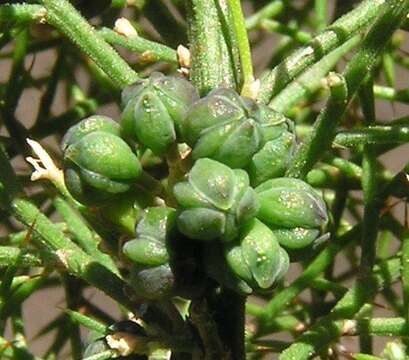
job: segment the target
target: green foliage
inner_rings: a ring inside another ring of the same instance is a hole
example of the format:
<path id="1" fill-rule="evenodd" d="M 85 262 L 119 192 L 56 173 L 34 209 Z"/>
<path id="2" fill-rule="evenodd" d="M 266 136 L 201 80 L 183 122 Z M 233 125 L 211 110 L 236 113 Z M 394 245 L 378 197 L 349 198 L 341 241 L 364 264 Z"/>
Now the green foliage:
<path id="1" fill-rule="evenodd" d="M 402 359 L 409 358 L 409 230 L 394 206 L 408 201 L 408 164 L 393 172 L 380 156 L 409 141 L 408 118 L 388 119 L 379 111 L 378 102 L 388 100 L 396 110 L 398 103 L 408 103 L 408 90 L 397 86 L 399 76 L 409 69 L 402 30 L 408 29 L 409 0 L 334 1 L 320 0 L 296 2 L 277 0 L 90 1 L 42 0 L 0 5 L 0 64 L 11 71 L 0 80 L 0 355 L 1 359 L 60 359 L 68 341 L 71 359 L 197 359 L 256 360 L 276 353 L 280 360 L 305 360 L 313 358 Z M 34 356 L 25 330 L 34 326 L 26 312 L 26 299 L 49 287 L 58 288 L 65 294 L 65 308 L 39 332 L 39 337 L 55 332 L 54 339 L 40 356 Z M 90 289 L 99 289 L 115 302 L 121 315 L 115 319 L 87 295 Z M 359 336 L 359 350 L 354 354 L 340 341 L 347 336 Z M 28 106 L 33 120 L 22 110 L 33 88 L 42 94 Z M 378 354 L 373 342 L 380 336 L 393 337 Z M 39 75 L 37 66 L 46 49 L 52 55 Z M 379 317 L 377 304 L 386 302 L 389 317 Z M 301 274 L 290 273 L 290 262 L 301 268 Z M 31 174 L 21 161 L 23 157 L 35 168 Z M 286 332 L 286 342 L 274 338 L 278 332 Z M 91 331 L 84 342 L 80 328 Z M 277 35 L 271 52 L 271 32 Z M 336 265 L 343 258 L 345 273 Z M 311 296 L 298 296 L 308 290 Z"/>

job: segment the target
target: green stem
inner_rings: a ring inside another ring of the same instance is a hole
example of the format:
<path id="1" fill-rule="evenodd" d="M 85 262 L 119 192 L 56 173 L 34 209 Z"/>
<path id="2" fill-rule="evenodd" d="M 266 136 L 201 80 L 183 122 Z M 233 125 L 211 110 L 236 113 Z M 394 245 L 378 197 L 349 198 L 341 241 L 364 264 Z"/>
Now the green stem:
<path id="1" fill-rule="evenodd" d="M 230 38 L 229 30 L 226 25 L 226 17 L 216 2 L 212 0 L 186 0 L 187 7 L 189 40 L 191 45 L 190 49 L 192 58 L 191 77 L 192 82 L 198 89 L 201 95 L 204 95 L 213 89 L 220 87 L 235 88 L 236 84 L 233 56 L 229 49 L 228 43 Z"/>
<path id="2" fill-rule="evenodd" d="M 286 25 L 274 20 L 265 19 L 260 21 L 259 26 L 260 29 L 285 35 L 290 37 L 300 44 L 305 44 L 312 40 L 312 36 L 310 33 L 300 30 L 297 26 Z"/>
<path id="3" fill-rule="evenodd" d="M 26 128 L 16 119 L 15 112 L 20 98 L 24 88 L 26 78 L 25 61 L 29 40 L 29 33 L 28 29 L 24 29 L 19 32 L 15 39 L 15 44 L 13 56 L 13 62 L 12 67 L 4 95 L 4 99 L 0 107 L 1 112 L 5 126 L 10 135 L 15 141 L 19 149 L 23 154 L 27 154 L 28 147 L 26 142 L 27 132 Z"/>
<path id="4" fill-rule="evenodd" d="M 379 145 L 380 144 L 395 144 L 397 145 L 409 142 L 409 127 L 407 126 L 391 125 L 393 126 L 369 126 L 365 128 L 358 128 L 348 131 L 339 132 L 336 136 L 333 142 L 335 146 L 350 147 L 357 147 L 362 145 L 373 144 Z"/>
<path id="5" fill-rule="evenodd" d="M 2 170 L 0 173 L 0 197 L 6 193 L 7 207 L 8 211 L 20 221 L 28 227 L 32 227 L 33 231 L 42 239 L 43 244 L 57 256 L 63 266 L 72 274 L 81 278 L 100 289 L 127 308 L 132 309 L 134 305 L 125 292 L 126 283 L 114 273 L 86 253 L 64 235 L 64 233 L 57 227 L 44 215 L 40 211 L 35 205 L 24 199 L 18 197 L 18 190 L 17 181 L 11 184 L 9 183 L 15 179 L 15 175 L 5 154 L 0 146 L 0 166 Z"/>
<path id="6" fill-rule="evenodd" d="M 89 255 L 93 257 L 115 274 L 119 275 L 119 271 L 111 257 L 99 250 L 101 239 L 95 232 L 91 231 L 79 214 L 63 199 L 57 197 L 54 201 L 54 205 L 66 223 L 69 231 L 83 250 Z"/>
<path id="7" fill-rule="evenodd" d="M 355 353 L 357 354 L 352 354 L 352 359 L 357 360 L 384 360 L 376 356 L 365 354 L 359 353 Z"/>
<path id="8" fill-rule="evenodd" d="M 65 310 L 65 311 L 72 321 L 76 322 L 76 323 L 96 332 L 105 335 L 107 335 L 109 332 L 108 326 L 107 326 L 96 320 L 80 313 L 79 312 L 68 309 Z"/>
<path id="9" fill-rule="evenodd" d="M 345 55 L 360 42 L 360 37 L 358 36 L 351 39 L 330 53 L 312 66 L 296 79 L 292 82 L 275 97 L 271 101 L 269 105 L 272 109 L 286 114 L 295 106 L 300 102 L 307 99 L 323 86 L 322 81 L 344 55 Z"/>
<path id="10" fill-rule="evenodd" d="M 323 32 L 313 39 L 308 45 L 301 48 L 289 56 L 261 79 L 261 90 L 258 99 L 260 102 L 267 103 L 298 75 L 308 67 L 316 62 L 331 51 L 341 45 L 360 31 L 370 23 L 379 13 L 385 2 L 384 0 L 366 0 L 353 10 L 336 21 Z"/>
<path id="11" fill-rule="evenodd" d="M 16 263 L 17 259 L 19 259 L 19 268 L 41 266 L 42 264 L 41 258 L 39 257 L 37 253 L 30 250 L 30 252 L 25 251 L 16 247 L 8 246 L 0 246 L 0 268 L 11 266 Z M 2 282 L 5 281 L 3 277 Z"/>
<path id="12" fill-rule="evenodd" d="M 118 45 L 131 51 L 140 54 L 145 55 L 149 54 L 150 59 L 153 61 L 162 61 L 167 62 L 173 64 L 178 64 L 178 61 L 176 51 L 169 47 L 153 41 L 147 40 L 139 36 L 131 37 L 130 38 L 119 34 L 112 30 L 107 28 L 102 28 L 98 33 L 109 43 L 113 45 Z"/>
<path id="13" fill-rule="evenodd" d="M 262 8 L 257 12 L 248 18 L 247 18 L 245 23 L 247 30 L 253 30 L 259 25 L 262 20 L 266 19 L 270 19 L 278 15 L 283 12 L 284 8 L 285 8 L 283 0 L 274 0 Z"/>
<path id="14" fill-rule="evenodd" d="M 354 336 L 364 334 L 368 334 L 376 336 L 407 336 L 408 329 L 404 318 L 372 318 L 370 319 L 348 320 L 340 321 L 337 325 L 341 327 L 344 330 L 342 335 L 347 336 Z"/>
<path id="15" fill-rule="evenodd" d="M 124 292 L 126 285 L 120 278 L 83 251 L 77 245 L 72 242 L 45 217 L 35 206 L 25 199 L 15 198 L 10 205 L 10 213 L 27 226 L 33 226 L 33 231 L 41 237 L 45 245 L 56 254 L 62 264 L 71 274 L 81 278 L 100 289 L 127 308 L 132 309 L 133 305 L 129 298 Z"/>
<path id="16" fill-rule="evenodd" d="M 43 6 L 30 4 L 5 4 L 0 6 L 0 24 L 5 25 L 25 25 L 34 22 L 39 22 L 43 20 L 46 14 L 46 10 Z"/>
<path id="17" fill-rule="evenodd" d="M 65 300 L 67 308 L 73 309 L 77 309 L 79 305 L 79 301 L 81 298 L 81 285 L 79 280 L 66 274 L 62 274 L 62 282 L 64 287 L 65 293 Z M 76 322 L 72 321 L 67 315 L 66 320 L 69 322 L 68 327 L 68 334 L 70 338 L 71 350 L 71 356 L 73 360 L 80 360 L 82 357 L 82 346 L 79 326 Z"/>
<path id="18" fill-rule="evenodd" d="M 315 0 L 314 3 L 314 7 L 316 19 L 316 28 L 318 32 L 324 30 L 327 24 L 327 22 L 328 0 Z"/>
<path id="19" fill-rule="evenodd" d="M 328 82 L 330 86 L 331 94 L 329 101 L 324 109 L 318 117 L 315 123 L 311 134 L 299 148 L 294 156 L 293 160 L 290 167 L 287 172 L 287 176 L 299 178 L 304 178 L 323 154 L 330 146 L 335 135 L 335 131 L 337 123 L 336 120 L 340 118 L 345 110 L 347 104 L 348 92 L 345 80 L 342 76 L 334 73 L 328 77 Z"/>
<path id="20" fill-rule="evenodd" d="M 240 0 L 227 0 L 228 5 L 231 13 L 231 17 L 237 41 L 237 44 L 240 57 L 241 65 L 241 70 L 243 78 L 243 82 L 242 86 L 241 95 L 252 98 L 255 95 L 252 92 L 252 86 L 254 82 L 254 78 L 253 69 L 250 46 L 247 34 L 245 22 L 241 6 Z"/>
<path id="21" fill-rule="evenodd" d="M 404 308 L 403 314 L 405 318 L 407 326 L 409 326 L 409 231 L 405 228 L 401 237 L 402 241 L 402 285 L 403 299 L 404 303 L 403 310 Z"/>
<path id="22" fill-rule="evenodd" d="M 390 87 L 385 86 L 375 85 L 374 88 L 374 92 L 376 97 L 380 99 L 392 101 L 396 101 L 404 103 L 409 103 L 409 89 L 398 90 Z"/>
<path id="23" fill-rule="evenodd" d="M 15 308 L 21 304 L 36 291 L 41 288 L 48 278 L 45 276 L 40 277 L 34 277 L 29 279 L 23 283 L 12 292 L 8 298 L 6 302 L 2 302 L 0 305 L 0 316 L 2 320 L 7 318 L 9 316 L 14 312 Z"/>
<path id="24" fill-rule="evenodd" d="M 311 358 L 330 343 L 343 335 L 344 331 L 341 325 L 345 322 L 338 322 L 335 320 L 352 318 L 361 308 L 365 303 L 367 299 L 373 297 L 382 288 L 390 285 L 399 278 L 400 274 L 401 262 L 397 259 L 392 259 L 383 263 L 378 272 L 363 282 L 359 282 L 346 293 L 333 309 L 330 314 L 324 317 L 310 328 L 310 329 L 301 336 L 287 349 L 280 355 L 279 360 L 286 360 L 294 359 L 301 360 L 306 360 Z"/>
<path id="25" fill-rule="evenodd" d="M 363 168 L 362 181 L 362 186 L 364 198 L 364 207 L 363 228 L 361 246 L 362 255 L 361 256 L 360 272 L 359 274 L 362 279 L 369 277 L 372 271 L 372 268 L 375 262 L 376 252 L 376 243 L 378 231 L 380 208 L 381 205 L 378 198 L 379 188 L 378 163 L 373 145 L 365 145 L 363 151 L 362 170 Z M 372 79 L 370 78 L 362 87 L 360 91 L 360 97 L 362 109 L 364 116 L 366 125 L 372 124 L 375 120 L 375 108 Z"/>
<path id="26" fill-rule="evenodd" d="M 137 80 L 138 76 L 110 45 L 106 43 L 103 39 L 95 30 L 78 12 L 67 0 L 41 0 L 47 10 L 47 22 L 54 26 L 63 33 L 94 61 L 115 83 L 119 88 L 131 84 Z"/>
<path id="27" fill-rule="evenodd" d="M 372 70 L 377 63 L 378 58 L 382 51 L 408 11 L 409 5 L 409 1 L 391 0 L 384 8 L 382 13 L 378 18 L 363 41 L 362 46 L 347 66 L 344 72 L 344 76 L 347 89 L 346 98 L 343 100 L 336 96 L 332 96 L 321 113 L 316 123 L 312 134 L 310 138 L 298 151 L 295 156 L 288 173 L 289 176 L 298 177 L 302 178 L 310 171 L 316 162 L 329 147 L 335 135 L 335 130 L 338 123 L 344 114 L 348 105 L 364 80 L 367 75 L 370 76 Z"/>
<path id="28" fill-rule="evenodd" d="M 263 318 L 259 330 L 260 334 L 267 334 L 264 324 L 274 319 L 280 312 L 287 305 L 298 295 L 309 286 L 310 282 L 321 274 L 333 261 L 337 253 L 341 250 L 343 246 L 356 237 L 360 230 L 357 226 L 350 230 L 335 242 L 333 242 L 329 245 L 306 267 L 301 275 L 290 285 L 274 295 L 273 299 L 269 301 L 265 308 Z"/>

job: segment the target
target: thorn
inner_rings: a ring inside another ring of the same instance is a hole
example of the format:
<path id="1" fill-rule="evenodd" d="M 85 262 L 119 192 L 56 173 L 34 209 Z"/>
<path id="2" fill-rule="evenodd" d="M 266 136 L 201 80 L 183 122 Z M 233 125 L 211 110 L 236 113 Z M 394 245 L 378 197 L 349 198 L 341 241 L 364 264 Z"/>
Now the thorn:
<path id="1" fill-rule="evenodd" d="M 375 302 L 373 302 L 372 305 L 379 308 L 389 310 L 389 307 L 386 306 L 382 304 Z"/>
<path id="2" fill-rule="evenodd" d="M 30 226 L 24 239 L 22 244 L 25 245 L 26 245 L 31 241 L 32 233 L 34 229 L 34 227 L 37 221 L 39 214 L 37 214 L 34 220 Z"/>

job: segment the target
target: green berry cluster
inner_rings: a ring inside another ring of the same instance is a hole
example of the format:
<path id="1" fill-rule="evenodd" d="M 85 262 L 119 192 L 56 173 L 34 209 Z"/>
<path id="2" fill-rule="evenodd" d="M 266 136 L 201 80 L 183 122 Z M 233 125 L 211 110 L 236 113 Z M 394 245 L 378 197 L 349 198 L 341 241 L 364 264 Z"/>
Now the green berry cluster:
<path id="1" fill-rule="evenodd" d="M 129 266 L 130 282 L 140 295 L 148 299 L 155 299 L 173 295 L 196 296 L 202 285 L 219 284 L 244 294 L 271 289 L 287 272 L 290 260 L 310 251 L 325 238 L 323 231 L 328 219 L 325 205 L 319 194 L 304 181 L 284 177 L 296 145 L 294 127 L 291 121 L 273 110 L 250 99 L 241 97 L 232 89 L 215 89 L 200 100 L 195 88 L 184 78 L 154 73 L 148 78 L 141 80 L 124 90 L 122 96 L 123 109 L 120 124 L 104 116 L 91 116 L 70 129 L 63 140 L 65 182 L 70 193 L 79 202 L 94 209 L 101 209 L 107 218 L 124 226 L 133 239 L 126 242 L 122 249 Z"/>

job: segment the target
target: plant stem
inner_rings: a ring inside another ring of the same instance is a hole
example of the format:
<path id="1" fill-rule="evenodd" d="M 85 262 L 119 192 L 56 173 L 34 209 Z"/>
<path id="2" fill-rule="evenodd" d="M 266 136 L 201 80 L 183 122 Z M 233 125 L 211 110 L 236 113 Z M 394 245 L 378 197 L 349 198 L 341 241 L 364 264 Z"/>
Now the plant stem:
<path id="1" fill-rule="evenodd" d="M 354 336 L 362 334 L 369 334 L 377 336 L 406 336 L 408 329 L 404 318 L 369 318 L 371 319 L 348 320 L 344 320 L 339 322 L 343 331 L 342 335 L 347 336 Z"/>
<path id="2" fill-rule="evenodd" d="M 378 273 L 372 276 L 364 282 L 359 282 L 346 293 L 333 309 L 330 314 L 324 317 L 310 328 L 310 329 L 301 336 L 287 349 L 280 355 L 279 360 L 288 360 L 292 359 L 303 360 L 309 359 L 315 355 L 329 343 L 335 340 L 344 333 L 340 325 L 344 323 L 337 323 L 336 320 L 340 318 L 346 319 L 351 318 L 358 312 L 365 303 L 367 299 L 372 297 L 382 288 L 391 284 L 399 278 L 401 263 L 396 259 L 391 259 L 383 264 Z"/>
<path id="3" fill-rule="evenodd" d="M 321 113 L 314 127 L 313 133 L 309 139 L 297 152 L 292 163 L 287 175 L 295 177 L 303 178 L 323 154 L 329 147 L 335 135 L 335 129 L 344 114 L 349 103 L 357 91 L 367 75 L 370 74 L 374 67 L 377 63 L 378 57 L 394 32 L 399 26 L 402 20 L 409 10 L 409 1 L 391 0 L 384 8 L 384 10 L 378 18 L 365 38 L 360 49 L 347 66 L 344 72 L 344 76 L 347 89 L 346 97 L 343 101 L 337 96 L 332 96 Z"/>
<path id="4" fill-rule="evenodd" d="M 247 30 L 252 30 L 258 26 L 262 20 L 266 19 L 270 19 L 280 14 L 284 9 L 285 8 L 284 3 L 282 0 L 275 0 L 266 5 L 257 12 L 248 18 L 247 18 L 245 23 L 246 25 Z"/>
<path id="5" fill-rule="evenodd" d="M 273 299 L 269 301 L 265 308 L 263 316 L 258 333 L 262 334 L 266 333 L 266 329 L 264 329 L 264 324 L 274 319 L 284 307 L 306 288 L 309 286 L 311 280 L 312 280 L 319 276 L 332 262 L 337 254 L 345 244 L 356 237 L 360 230 L 359 227 L 355 226 L 336 241 L 330 244 L 318 255 L 315 258 L 297 279 L 293 283 L 276 294 Z"/>
<path id="6" fill-rule="evenodd" d="M 261 79 L 261 88 L 258 100 L 263 103 L 267 103 L 297 76 L 309 66 L 316 62 L 328 53 L 352 37 L 371 22 L 379 13 L 384 4 L 384 0 L 365 0 L 357 8 L 337 20 L 324 31 L 312 40 L 308 45 L 297 50 L 278 65 Z"/>
<path id="7" fill-rule="evenodd" d="M 71 40 L 97 64 L 115 83 L 119 88 L 131 84 L 137 80 L 138 76 L 110 45 L 106 43 L 103 39 L 95 30 L 78 12 L 67 0 L 42 0 L 43 5 L 47 8 L 47 22 L 54 26 Z"/>
<path id="8" fill-rule="evenodd" d="M 225 359 L 224 350 L 223 345 L 219 336 L 217 326 L 212 317 L 210 311 L 208 303 L 206 299 L 195 299 L 191 301 L 190 310 L 190 315 L 192 319 L 193 324 L 196 326 L 201 338 L 203 344 L 204 350 L 204 355 L 203 359 L 207 360 L 216 359 Z"/>
<path id="9" fill-rule="evenodd" d="M 25 225 L 32 228 L 34 232 L 42 239 L 44 245 L 51 250 L 58 258 L 62 264 L 70 273 L 79 277 L 99 288 L 124 306 L 132 310 L 134 305 L 124 291 L 126 284 L 122 279 L 88 255 L 69 239 L 65 236 L 63 232 L 58 228 L 44 215 L 40 211 L 37 207 L 28 201 L 17 196 L 18 192 L 17 181 L 10 185 L 10 181 L 15 180 L 15 175 L 4 152 L 0 146 L 0 167 L 3 169 L 0 173 L 0 195 L 7 193 L 7 205 L 8 211 Z"/>
<path id="10" fill-rule="evenodd" d="M 269 102 L 269 107 L 279 112 L 287 113 L 301 101 L 307 99 L 323 86 L 322 81 L 325 77 L 334 67 L 342 57 L 358 44 L 360 40 L 359 36 L 351 38 L 351 39 L 324 57 L 314 65 L 312 66 L 296 79 L 292 82 L 275 97 Z"/>
<path id="11" fill-rule="evenodd" d="M 219 87 L 234 88 L 237 86 L 233 56 L 229 49 L 228 42 L 230 38 L 229 30 L 226 25 L 226 18 L 222 11 L 215 1 L 211 0 L 186 0 L 187 7 L 189 40 L 191 45 L 190 49 L 192 58 L 191 79 L 201 95 L 205 95 L 211 90 Z"/>
<path id="12" fill-rule="evenodd" d="M 19 267 L 41 266 L 42 264 L 41 260 L 37 254 L 32 252 L 33 251 L 27 252 L 16 247 L 8 246 L 0 246 L 0 268 L 11 266 L 16 263 L 17 259 L 19 259 Z M 5 280 L 3 278 L 2 282 Z"/>
<path id="13" fill-rule="evenodd" d="M 314 7 L 316 19 L 316 28 L 318 32 L 319 32 L 325 29 L 327 22 L 327 17 L 328 5 L 327 0 L 315 0 L 314 3 Z"/>
<path id="14" fill-rule="evenodd" d="M 390 87 L 385 86 L 375 85 L 374 88 L 374 92 L 376 97 L 380 99 L 392 101 L 396 101 L 404 103 L 409 103 L 409 89 L 398 90 Z"/>
<path id="15" fill-rule="evenodd" d="M 252 98 L 254 95 L 252 89 L 254 81 L 253 67 L 252 62 L 250 46 L 248 38 L 246 29 L 245 22 L 242 10 L 240 0 L 227 0 L 236 37 L 238 49 L 240 57 L 241 65 L 241 71 L 243 79 L 241 94 L 243 96 Z"/>
<path id="16" fill-rule="evenodd" d="M 285 35 L 290 37 L 296 41 L 301 44 L 305 44 L 312 40 L 312 36 L 310 33 L 300 30 L 295 26 L 291 26 L 283 24 L 277 21 L 265 19 L 260 21 L 259 26 L 260 29 Z"/>
<path id="17" fill-rule="evenodd" d="M 65 300 L 67 308 L 73 309 L 77 309 L 79 305 L 79 301 L 81 297 L 81 293 L 80 282 L 78 279 L 66 274 L 62 274 L 62 280 L 65 292 Z M 78 324 L 75 322 L 67 315 L 65 320 L 68 321 L 68 334 L 70 338 L 71 350 L 71 355 L 73 360 L 80 360 L 82 357 L 82 346 L 80 334 L 80 330 Z"/>
<path id="18" fill-rule="evenodd" d="M 370 276 L 375 261 L 376 253 L 376 243 L 378 230 L 380 210 L 381 205 L 378 197 L 379 189 L 378 164 L 373 145 L 364 145 L 363 154 L 362 167 L 363 171 L 362 178 L 362 186 L 364 198 L 364 209 L 363 226 L 361 246 L 361 252 L 360 277 L 364 279 Z M 375 120 L 375 108 L 372 78 L 369 78 L 360 90 L 360 95 L 362 110 L 363 111 L 366 125 L 372 124 Z"/>
<path id="19" fill-rule="evenodd" d="M 133 52 L 138 53 L 145 55 L 149 54 L 151 61 L 162 61 L 167 62 L 173 64 L 178 64 L 178 61 L 176 51 L 169 47 L 156 42 L 145 39 L 139 36 L 131 37 L 127 37 L 123 36 L 108 28 L 103 28 L 97 32 L 109 43 L 113 45 L 118 45 L 127 49 Z"/>
<path id="20" fill-rule="evenodd" d="M 403 314 L 405 318 L 407 327 L 409 324 L 409 231 L 405 228 L 401 237 L 402 243 L 402 257 L 401 255 L 402 261 L 402 284 L 403 300 L 404 304 L 403 309 Z"/>
<path id="21" fill-rule="evenodd" d="M 89 255 L 96 259 L 114 273 L 119 275 L 119 271 L 111 257 L 99 250 L 99 246 L 101 239 L 96 233 L 91 231 L 80 216 L 66 201 L 58 197 L 54 201 L 54 205 L 68 226 L 68 229 L 74 237 L 82 249 Z"/>
<path id="22" fill-rule="evenodd" d="M 216 306 L 214 310 L 215 314 L 214 316 L 216 320 L 221 340 L 228 351 L 231 359 L 240 360 L 245 360 L 245 349 L 244 345 L 245 335 L 244 331 L 245 329 L 245 298 L 228 289 L 223 288 L 217 299 Z"/>
<path id="23" fill-rule="evenodd" d="M 333 142 L 336 146 L 349 147 L 355 147 L 368 144 L 395 144 L 397 145 L 409 142 L 409 126 L 391 125 L 393 126 L 370 126 L 363 128 L 356 128 L 352 130 L 339 132 L 336 136 Z"/>
<path id="24" fill-rule="evenodd" d="M 105 335 L 109 333 L 109 331 L 108 326 L 107 326 L 96 320 L 80 313 L 79 312 L 68 309 L 67 308 L 66 312 L 70 319 L 78 324 L 82 325 L 87 328 L 94 331 Z"/>
<path id="25" fill-rule="evenodd" d="M 27 53 L 27 49 L 29 40 L 29 33 L 28 29 L 24 29 L 19 32 L 15 39 L 15 44 L 13 56 L 13 64 L 5 91 L 4 99 L 0 107 L 1 112 L 5 127 L 16 143 L 18 148 L 23 154 L 27 153 L 28 148 L 25 140 L 27 136 L 27 130 L 15 117 L 15 110 L 24 88 L 26 71 L 24 65 L 25 57 Z"/>
<path id="26" fill-rule="evenodd" d="M 83 251 L 79 247 L 73 243 L 59 230 L 32 204 L 26 200 L 15 198 L 10 205 L 10 212 L 19 220 L 27 226 L 31 226 L 34 222 L 33 230 L 43 239 L 45 245 L 53 251 L 70 273 L 85 280 L 97 287 L 122 304 L 132 310 L 132 304 L 124 292 L 126 284 L 120 278 Z"/>
<path id="27" fill-rule="evenodd" d="M 287 172 L 287 176 L 299 178 L 304 178 L 313 167 L 313 166 L 323 154 L 330 146 L 335 135 L 335 131 L 337 123 L 336 120 L 340 118 L 345 110 L 347 104 L 348 92 L 345 80 L 343 77 L 337 74 L 332 74 L 329 78 L 328 83 L 330 84 L 331 96 L 326 106 L 316 120 L 312 133 L 298 149 L 294 157 L 290 167 Z"/>
<path id="28" fill-rule="evenodd" d="M 0 6 L 0 24 L 5 25 L 24 25 L 28 24 L 32 22 L 39 22 L 43 20 L 46 14 L 46 10 L 42 5 L 26 4 L 5 4 Z"/>

